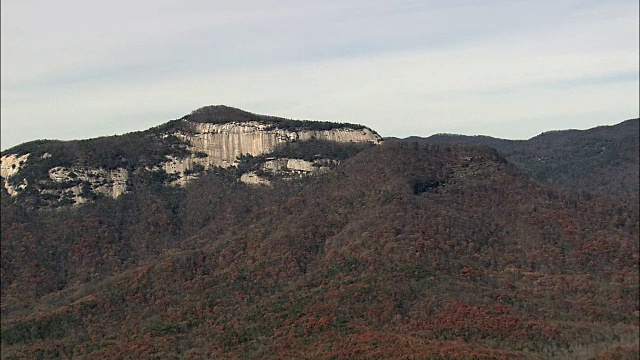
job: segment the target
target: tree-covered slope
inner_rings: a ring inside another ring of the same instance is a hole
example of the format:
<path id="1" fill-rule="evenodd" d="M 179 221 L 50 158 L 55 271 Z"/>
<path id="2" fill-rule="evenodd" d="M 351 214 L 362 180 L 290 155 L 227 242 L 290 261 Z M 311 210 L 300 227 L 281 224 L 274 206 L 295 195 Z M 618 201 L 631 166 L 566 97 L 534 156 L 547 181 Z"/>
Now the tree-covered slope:
<path id="1" fill-rule="evenodd" d="M 34 211 L 2 198 L 2 358 L 11 358 L 199 358 L 438 359 L 447 358 L 532 359 L 555 358 L 633 358 L 638 356 L 638 206 L 608 198 L 559 190 L 531 181 L 493 149 L 480 146 L 391 142 L 365 150 L 343 162 L 335 171 L 293 182 L 275 182 L 272 188 L 251 187 L 239 182 L 227 171 L 209 172 L 183 189 L 148 186 L 114 200 L 106 198 L 79 207 Z"/>
<path id="2" fill-rule="evenodd" d="M 546 132 L 528 140 L 510 140 L 498 139 L 485 136 L 468 136 L 441 134 L 423 138 L 415 137 L 407 138 L 408 141 L 423 141 L 429 143 L 470 143 L 486 145 L 496 149 L 511 162 L 529 172 L 535 179 L 566 188 L 622 197 L 638 197 L 638 191 L 640 164 L 640 131 L 638 119 L 632 119 L 613 126 L 602 126 L 587 130 L 573 130 Z"/>

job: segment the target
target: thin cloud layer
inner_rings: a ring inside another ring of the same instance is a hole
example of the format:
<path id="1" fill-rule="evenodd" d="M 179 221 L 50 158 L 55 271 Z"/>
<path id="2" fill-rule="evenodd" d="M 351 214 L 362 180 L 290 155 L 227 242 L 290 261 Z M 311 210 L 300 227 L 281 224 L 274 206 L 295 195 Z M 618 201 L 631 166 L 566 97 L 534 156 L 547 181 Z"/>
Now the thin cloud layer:
<path id="1" fill-rule="evenodd" d="M 296 118 L 357 122 L 370 126 L 385 136 L 428 135 L 439 132 L 482 134 L 510 138 L 526 138 L 552 128 L 586 128 L 638 116 L 639 81 L 638 6 L 637 1 L 539 1 L 526 3 L 509 1 L 342 1 L 308 2 L 293 1 L 185 2 L 153 1 L 94 3 L 72 0 L 61 3 L 6 0 L 2 5 L 2 149 L 36 138 L 85 138 L 144 129 L 180 116 L 202 105 L 225 104 L 254 112 Z"/>

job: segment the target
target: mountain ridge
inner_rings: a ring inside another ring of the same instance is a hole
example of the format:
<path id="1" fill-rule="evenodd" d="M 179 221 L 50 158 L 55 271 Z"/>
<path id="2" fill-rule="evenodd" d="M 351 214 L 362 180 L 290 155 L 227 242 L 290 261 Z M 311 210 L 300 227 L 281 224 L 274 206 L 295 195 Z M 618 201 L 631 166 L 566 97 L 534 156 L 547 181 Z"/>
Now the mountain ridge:
<path id="1" fill-rule="evenodd" d="M 585 130 L 562 130 L 545 132 L 527 140 L 515 140 L 503 139 L 486 136 L 472 136 L 449 134 L 436 134 L 425 138 L 415 137 L 393 140 L 404 141 L 416 141 L 430 143 L 469 143 L 485 145 L 496 149 L 511 162 L 530 173 L 537 180 L 568 188 L 620 197 L 637 196 L 640 170 L 640 119 L 629 119 L 618 124 L 601 126 Z"/>
<path id="2" fill-rule="evenodd" d="M 380 143 L 382 139 L 376 132 L 362 125 L 294 120 L 255 114 L 225 106 L 207 106 L 194 111 L 188 115 L 147 130 L 115 136 L 73 141 L 35 141 L 19 145 L 2 152 L 2 176 L 5 188 L 12 197 L 27 194 L 39 194 L 39 199 L 32 200 L 54 205 L 81 204 L 102 195 L 116 197 L 128 191 L 137 176 L 152 177 L 170 184 L 184 185 L 214 167 L 239 167 L 242 156 L 252 158 L 252 167 L 241 179 L 252 183 L 268 184 L 271 177 L 278 175 L 289 177 L 309 174 L 333 167 L 339 159 L 331 157 L 337 148 L 362 148 Z M 291 143 L 305 143 L 297 147 L 312 146 L 319 152 L 314 159 L 287 158 L 283 150 Z M 270 153 L 279 153 L 281 158 L 269 158 Z M 336 143 L 330 147 L 326 142 Z"/>

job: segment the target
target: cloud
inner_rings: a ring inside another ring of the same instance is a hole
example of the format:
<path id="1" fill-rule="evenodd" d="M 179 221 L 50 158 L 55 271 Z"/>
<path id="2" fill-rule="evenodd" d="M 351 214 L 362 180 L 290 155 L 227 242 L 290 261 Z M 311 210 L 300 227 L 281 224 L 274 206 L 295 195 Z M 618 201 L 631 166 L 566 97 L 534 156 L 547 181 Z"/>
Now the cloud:
<path id="1" fill-rule="evenodd" d="M 638 3 L 625 1 L 598 2 L 546 1 L 525 4 L 508 1 L 467 2 L 374 1 L 241 2 L 225 3 L 192 1 L 180 6 L 168 1 L 129 4 L 118 0 L 96 9 L 85 2 L 67 1 L 68 8 L 41 7 L 40 1 L 2 2 L 2 149 L 35 138 L 80 138 L 145 129 L 208 104 L 226 104 L 255 112 L 289 117 L 365 123 L 387 136 L 428 135 L 435 132 L 458 132 L 520 138 L 532 136 L 553 126 L 587 127 L 624 120 L 638 114 Z"/>

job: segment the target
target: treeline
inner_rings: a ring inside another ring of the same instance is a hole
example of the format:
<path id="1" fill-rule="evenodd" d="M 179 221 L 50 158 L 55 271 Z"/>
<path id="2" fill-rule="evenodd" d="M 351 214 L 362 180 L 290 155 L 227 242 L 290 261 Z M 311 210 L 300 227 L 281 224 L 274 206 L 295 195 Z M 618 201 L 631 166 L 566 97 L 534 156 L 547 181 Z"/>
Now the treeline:
<path id="1" fill-rule="evenodd" d="M 223 124 L 231 122 L 250 122 L 252 121 L 269 124 L 272 128 L 295 131 L 299 130 L 324 131 L 342 128 L 348 128 L 357 130 L 365 128 L 363 125 L 322 121 L 298 120 L 287 119 L 278 117 L 255 114 L 231 107 L 219 105 L 220 106 L 208 106 L 200 108 L 185 116 L 181 119 L 193 122 L 200 123 Z"/>

